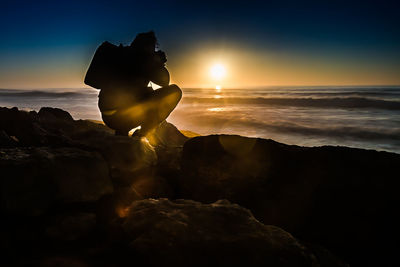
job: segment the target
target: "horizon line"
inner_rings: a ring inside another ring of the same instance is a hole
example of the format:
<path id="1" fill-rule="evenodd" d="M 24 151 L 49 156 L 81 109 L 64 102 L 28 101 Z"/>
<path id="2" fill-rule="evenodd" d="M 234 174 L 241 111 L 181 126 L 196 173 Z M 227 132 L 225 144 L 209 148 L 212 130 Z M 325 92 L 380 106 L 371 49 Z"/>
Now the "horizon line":
<path id="1" fill-rule="evenodd" d="M 329 85 L 297 85 L 294 84 L 290 85 L 269 85 L 251 86 L 243 87 L 245 86 L 239 87 L 222 87 L 222 89 L 259 89 L 271 87 L 372 87 L 376 86 L 389 87 L 400 87 L 400 84 L 353 84 Z M 0 87 L 0 90 L 38 90 L 61 89 L 86 89 L 101 90 L 91 87 L 36 87 L 22 88 L 24 87 L 12 88 Z M 180 88 L 184 89 L 215 89 L 214 87 L 200 86 L 196 87 L 192 86 L 189 86 Z"/>

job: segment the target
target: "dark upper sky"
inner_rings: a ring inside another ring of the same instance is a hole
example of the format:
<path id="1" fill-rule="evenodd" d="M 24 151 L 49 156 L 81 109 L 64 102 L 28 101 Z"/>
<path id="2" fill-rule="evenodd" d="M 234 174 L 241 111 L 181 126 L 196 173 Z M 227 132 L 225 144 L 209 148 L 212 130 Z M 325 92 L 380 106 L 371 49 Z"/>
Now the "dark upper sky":
<path id="1" fill-rule="evenodd" d="M 175 82 L 188 86 L 209 86 L 212 82 L 201 72 L 216 60 L 226 65 L 228 75 L 225 82 L 227 86 L 286 84 L 400 84 L 400 3 L 385 1 L 326 1 L 305 2 L 297 1 L 145 1 L 70 1 L 3 1 L 0 19 L 1 40 L 0 45 L 0 87 L 16 88 L 29 87 L 82 87 L 83 77 L 95 49 L 104 40 L 126 44 L 130 43 L 136 33 L 151 30 L 155 31 L 162 49 L 167 52 L 171 74 Z"/>

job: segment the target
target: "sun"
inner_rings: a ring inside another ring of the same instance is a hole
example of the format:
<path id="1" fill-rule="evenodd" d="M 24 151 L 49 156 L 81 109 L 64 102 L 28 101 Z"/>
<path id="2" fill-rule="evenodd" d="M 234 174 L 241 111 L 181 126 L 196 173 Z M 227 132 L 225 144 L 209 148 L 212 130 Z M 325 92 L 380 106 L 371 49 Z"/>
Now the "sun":
<path id="1" fill-rule="evenodd" d="M 219 63 L 217 64 L 215 64 L 211 67 L 210 72 L 211 77 L 216 80 L 221 80 L 225 77 L 226 73 L 226 69 L 225 66 Z"/>

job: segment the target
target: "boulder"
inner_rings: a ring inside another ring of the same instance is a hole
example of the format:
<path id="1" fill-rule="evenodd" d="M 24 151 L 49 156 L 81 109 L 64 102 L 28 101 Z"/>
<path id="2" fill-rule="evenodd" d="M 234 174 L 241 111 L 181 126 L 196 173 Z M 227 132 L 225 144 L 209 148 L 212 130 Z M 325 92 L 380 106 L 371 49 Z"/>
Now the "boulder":
<path id="1" fill-rule="evenodd" d="M 32 111 L 29 112 L 20 110 L 15 107 L 11 109 L 0 107 L 0 130 L 4 131 L 8 136 L 13 137 L 18 141 L 18 146 L 74 146 L 79 145 L 80 142 L 94 138 L 100 138 L 114 134 L 112 130 L 101 124 L 83 120 L 74 121 L 71 115 L 66 111 L 56 108 L 45 107 L 40 109 L 39 113 Z"/>
<path id="2" fill-rule="evenodd" d="M 86 150 L 96 151 L 101 154 L 106 161 L 109 169 L 108 174 L 114 186 L 114 192 L 112 200 L 113 209 L 119 217 L 120 211 L 135 200 L 151 197 L 169 197 L 172 195 L 170 186 L 163 177 L 157 175 L 156 171 L 157 159 L 157 155 L 154 149 L 145 138 L 109 135 L 103 136 L 95 136 L 91 138 L 78 140 L 80 146 Z"/>
<path id="3" fill-rule="evenodd" d="M 155 165 L 157 161 L 157 156 L 153 147 L 149 144 L 145 138 L 118 136 L 111 135 L 101 138 L 96 137 L 85 140 L 80 140 L 81 144 L 87 149 L 91 149 L 100 152 L 108 163 L 110 167 L 111 171 L 126 172 L 133 172 L 151 167 Z"/>
<path id="4" fill-rule="evenodd" d="M 394 248 L 398 246 L 392 237 L 399 237 L 398 222 L 396 211 L 400 198 L 397 191 L 400 181 L 394 177 L 400 164 L 400 155 L 392 153 L 342 147 L 303 147 L 286 145 L 270 140 L 224 135 L 214 135 L 192 138 L 185 143 L 183 151 L 181 174 L 179 182 L 181 197 L 208 203 L 224 198 L 250 209 L 258 220 L 264 223 L 278 226 L 304 240 L 322 245 L 352 264 L 359 266 L 387 264 L 397 258 Z"/>
<path id="5" fill-rule="evenodd" d="M 149 141 L 149 143 L 155 147 L 159 146 L 170 147 L 182 147 L 185 142 L 189 139 L 184 135 L 172 124 L 167 122 L 168 121 L 164 121 L 158 125 L 147 137 Z"/>
<path id="6" fill-rule="evenodd" d="M 43 107 L 39 110 L 38 115 L 40 119 L 49 120 L 56 120 L 73 121 L 73 118 L 68 112 L 58 108 L 47 107 Z"/>
<path id="7" fill-rule="evenodd" d="M 155 171 L 157 163 L 157 155 L 153 146 L 144 138 L 133 137 L 115 136 L 114 131 L 102 124 L 84 120 L 74 121 L 71 115 L 66 111 L 56 108 L 45 107 L 40 109 L 39 113 L 21 111 L 16 108 L 9 109 L 5 108 L 0 108 L 0 124 L 2 131 L 0 142 L 1 147 L 13 147 L 17 145 L 21 147 L 33 146 L 38 147 L 47 147 L 42 149 L 52 153 L 53 151 L 48 147 L 56 147 L 61 148 L 66 147 L 75 148 L 97 155 L 92 160 L 100 159 L 99 165 L 106 163 L 107 171 L 103 172 L 102 176 L 109 176 L 114 185 L 115 193 L 114 197 L 119 206 L 124 206 L 135 200 L 150 197 L 171 197 L 171 189 L 166 180 Z M 162 141 L 158 147 L 165 146 L 168 137 L 172 139 L 171 144 L 176 145 L 182 136 L 178 130 L 172 125 L 165 123 L 154 132 L 154 140 Z M 36 157 L 28 153 L 25 158 Z M 82 167 L 85 163 L 85 159 L 82 159 Z M 30 150 L 22 149 L 19 153 Z M 180 166 L 175 159 L 175 165 Z M 181 142 L 180 152 L 183 147 Z"/>
<path id="8" fill-rule="evenodd" d="M 37 118 L 37 112 L 32 112 L 20 111 L 15 107 L 11 109 L 0 107 L 0 129 L 6 132 L 8 136 L 13 136 L 17 140 L 19 145 L 44 145 L 47 141 L 46 135 L 48 134 L 39 124 Z"/>
<path id="9" fill-rule="evenodd" d="M 113 193 L 113 187 L 109 175 L 109 170 L 106 162 L 99 153 L 87 151 L 76 148 L 62 148 L 32 147 L 30 148 L 5 148 L 0 150 L 1 188 L 1 210 L 4 212 L 21 215 L 39 215 L 50 209 L 58 204 L 88 202 L 93 202 L 98 200 L 102 195 Z"/>
<path id="10" fill-rule="evenodd" d="M 52 239 L 63 241 L 73 241 L 81 239 L 88 236 L 90 233 L 94 232 L 96 225 L 96 215 L 92 213 L 84 212 L 69 214 L 57 215 L 50 219 L 50 225 L 46 227 L 45 232 L 46 236 Z"/>
<path id="11" fill-rule="evenodd" d="M 174 193 L 177 190 L 176 185 L 176 181 L 180 171 L 180 165 L 183 147 L 184 143 L 189 139 L 185 136 L 172 124 L 164 121 L 153 131 L 147 136 L 148 141 L 154 148 L 158 158 L 156 170 L 158 175 L 164 177 L 171 186 Z"/>
<path id="12" fill-rule="evenodd" d="M 255 219 L 249 210 L 223 200 L 210 204 L 203 204 L 189 200 L 147 199 L 134 202 L 127 210 L 123 226 L 133 254 L 132 262 L 141 266 L 207 266 L 211 265 L 220 266 L 318 266 L 317 258 L 288 233 L 275 226 L 264 225 Z"/>
<path id="13" fill-rule="evenodd" d="M 18 141 L 15 139 L 9 136 L 4 130 L 0 130 L 0 147 L 14 147 L 18 145 Z"/>

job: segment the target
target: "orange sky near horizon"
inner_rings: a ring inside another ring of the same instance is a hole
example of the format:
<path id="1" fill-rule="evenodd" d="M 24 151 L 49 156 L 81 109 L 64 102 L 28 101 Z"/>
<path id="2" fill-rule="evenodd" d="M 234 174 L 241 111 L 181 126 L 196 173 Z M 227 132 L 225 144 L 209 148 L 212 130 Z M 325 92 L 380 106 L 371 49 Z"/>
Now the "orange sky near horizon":
<path id="1" fill-rule="evenodd" d="M 191 57 L 182 56 L 175 59 L 171 59 L 168 65 L 171 72 L 173 81 L 185 87 L 214 87 L 218 84 L 226 88 L 239 88 L 268 86 L 335 85 L 400 85 L 400 64 L 395 65 L 388 62 L 371 61 L 370 56 L 354 55 L 357 59 L 349 60 L 346 54 L 330 56 L 322 53 L 307 54 L 275 52 L 269 52 L 237 48 L 213 49 L 200 48 L 191 52 Z M 209 73 L 210 68 L 216 63 L 224 65 L 226 69 L 226 77 L 220 81 L 213 80 Z"/>
<path id="2" fill-rule="evenodd" d="M 396 65 L 382 61 L 372 60 L 364 55 L 353 55 L 353 60 L 348 60 L 348 56 L 344 53 L 335 55 L 327 55 L 323 53 L 298 53 L 258 51 L 253 49 L 232 46 L 217 49 L 200 45 L 179 54 L 169 54 L 166 48 L 168 59 L 167 66 L 171 74 L 171 82 L 177 84 L 183 88 L 214 88 L 217 84 L 224 88 L 243 88 L 268 86 L 337 85 L 400 85 L 400 64 Z M 80 59 L 75 61 L 69 60 L 63 60 L 62 56 L 57 60 L 57 55 L 53 55 L 52 59 L 45 59 L 36 62 L 32 61 L 24 66 L 12 66 L 7 70 L 0 73 L 0 88 L 32 89 L 47 88 L 76 88 L 89 87 L 82 82 L 87 68 L 93 54 L 80 52 Z M 210 76 L 210 68 L 217 63 L 222 64 L 226 69 L 226 76 L 218 82 Z"/>

